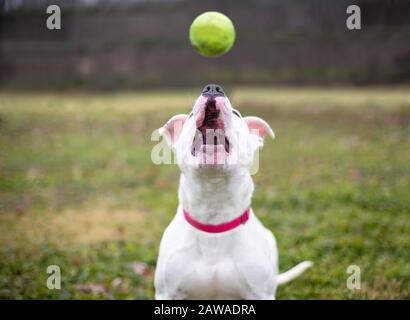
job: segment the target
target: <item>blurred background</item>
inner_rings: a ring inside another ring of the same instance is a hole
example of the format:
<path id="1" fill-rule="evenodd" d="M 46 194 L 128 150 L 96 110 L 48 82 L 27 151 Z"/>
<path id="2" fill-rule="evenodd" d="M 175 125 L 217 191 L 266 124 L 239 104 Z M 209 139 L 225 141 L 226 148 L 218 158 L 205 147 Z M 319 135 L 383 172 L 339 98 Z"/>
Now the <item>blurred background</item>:
<path id="1" fill-rule="evenodd" d="M 1 88 L 45 89 L 135 89 L 151 87 L 187 87 L 201 86 L 216 79 L 225 84 L 283 85 L 386 84 L 408 83 L 410 79 L 410 2 L 403 0 L 364 0 L 353 3 L 360 6 L 362 13 L 363 31 L 349 31 L 346 27 L 346 7 L 352 3 L 348 0 L 329 1 L 323 0 L 294 1 L 282 0 L 259 0 L 255 1 L 227 0 L 216 1 L 174 0 L 3 0 L 3 12 L 1 22 Z M 237 30 L 237 41 L 231 53 L 217 59 L 205 59 L 197 54 L 188 44 L 187 37 L 190 24 L 197 15 L 206 10 L 218 10 L 228 15 L 235 23 Z M 51 31 L 45 28 L 46 4 L 59 4 L 62 9 L 62 29 Z"/>
<path id="2" fill-rule="evenodd" d="M 252 207 L 263 223 L 274 232 L 278 242 L 281 271 L 302 260 L 314 260 L 315 266 L 300 278 L 278 290 L 278 299 L 410 299 L 410 90 L 410 2 L 406 0 L 306 0 L 218 0 L 0 0 L 0 299 L 152 299 L 154 273 L 160 237 L 176 211 L 179 170 L 175 165 L 154 165 L 151 161 L 151 133 L 176 113 L 188 113 L 204 85 L 215 82 L 223 86 L 233 104 L 244 115 L 259 115 L 271 125 L 277 136 L 276 141 L 267 141 L 260 155 L 260 170 L 254 177 L 256 188 Z M 231 18 L 238 36 L 232 50 L 220 58 L 204 58 L 191 48 L 188 38 L 188 27 L 197 15 L 208 10 L 223 12 Z M 62 9 L 61 30 L 48 30 L 46 7 L 57 3 Z M 351 3 L 361 7 L 362 30 L 348 30 L 346 9 Z M 61 267 L 61 290 L 47 289 L 47 266 L 53 264 Z M 361 269 L 361 289 L 348 290 L 346 268 L 355 264 Z"/>

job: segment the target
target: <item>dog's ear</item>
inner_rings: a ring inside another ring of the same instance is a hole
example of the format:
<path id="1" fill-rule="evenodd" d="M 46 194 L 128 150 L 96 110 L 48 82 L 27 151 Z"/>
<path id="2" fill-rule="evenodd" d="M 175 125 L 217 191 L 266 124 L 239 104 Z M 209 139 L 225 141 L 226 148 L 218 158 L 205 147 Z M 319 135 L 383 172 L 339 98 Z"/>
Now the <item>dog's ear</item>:
<path id="1" fill-rule="evenodd" d="M 167 122 L 163 127 L 159 129 L 159 134 L 165 137 L 166 140 L 169 145 L 172 146 L 176 143 L 179 137 L 185 122 L 188 117 L 188 115 L 184 114 L 174 115 L 171 119 L 170 118 Z"/>
<path id="2" fill-rule="evenodd" d="M 257 143 L 258 147 L 262 147 L 263 145 L 264 138 L 268 135 L 273 139 L 275 139 L 275 135 L 273 131 L 267 122 L 262 119 L 258 117 L 252 116 L 248 116 L 250 117 L 244 117 L 243 119 L 248 127 L 251 135 L 257 138 Z"/>

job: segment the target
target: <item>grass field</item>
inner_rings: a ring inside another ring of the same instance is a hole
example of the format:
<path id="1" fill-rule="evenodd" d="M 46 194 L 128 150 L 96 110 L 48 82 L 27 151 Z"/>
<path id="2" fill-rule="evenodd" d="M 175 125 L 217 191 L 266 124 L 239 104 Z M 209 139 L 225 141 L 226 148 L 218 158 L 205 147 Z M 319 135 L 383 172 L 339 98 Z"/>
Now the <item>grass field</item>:
<path id="1" fill-rule="evenodd" d="M 174 214 L 177 204 L 177 186 L 179 173 L 176 166 L 156 166 L 151 163 L 151 133 L 175 113 L 188 112 L 199 90 L 188 91 L 76 95 L 62 94 L 0 94 L 0 298 L 15 299 L 90 299 L 153 299 L 153 276 L 159 242 L 164 229 Z M 276 141 L 267 141 L 261 155 L 259 173 L 254 176 L 256 187 L 253 206 L 258 217 L 274 232 L 278 242 L 281 271 L 302 260 L 314 260 L 315 266 L 294 282 L 279 288 L 277 299 L 386 299 L 410 298 L 410 95 L 408 88 L 340 89 L 257 89 L 227 90 L 232 102 L 244 115 L 259 115 L 270 123 L 277 136 Z M 62 290 L 48 290 L 46 286 L 46 267 L 52 264 L 60 265 L 62 273 Z M 361 290 L 351 291 L 346 288 L 347 267 L 353 264 L 361 267 Z"/>

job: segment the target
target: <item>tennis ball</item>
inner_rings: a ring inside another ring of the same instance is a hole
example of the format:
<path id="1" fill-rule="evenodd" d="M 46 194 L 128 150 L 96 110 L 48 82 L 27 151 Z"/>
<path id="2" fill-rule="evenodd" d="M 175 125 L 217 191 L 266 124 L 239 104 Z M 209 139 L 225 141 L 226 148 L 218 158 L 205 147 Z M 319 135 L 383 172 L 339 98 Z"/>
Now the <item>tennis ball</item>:
<path id="1" fill-rule="evenodd" d="M 213 57 L 221 55 L 229 51 L 233 46 L 235 39 L 235 29 L 231 20 L 223 14 L 218 12 L 213 12 L 206 12 L 198 16 L 192 23 L 190 27 L 189 34 L 190 41 L 193 47 L 201 54 L 209 57 Z"/>

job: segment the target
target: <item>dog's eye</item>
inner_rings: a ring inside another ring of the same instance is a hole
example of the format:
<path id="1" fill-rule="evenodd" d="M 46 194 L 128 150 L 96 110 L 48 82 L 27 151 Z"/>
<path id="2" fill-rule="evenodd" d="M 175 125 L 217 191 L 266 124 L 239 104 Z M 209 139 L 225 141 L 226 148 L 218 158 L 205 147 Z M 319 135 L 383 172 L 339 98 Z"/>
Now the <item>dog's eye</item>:
<path id="1" fill-rule="evenodd" d="M 191 112 L 189 116 L 190 119 L 193 115 L 193 112 Z"/>
<path id="2" fill-rule="evenodd" d="M 240 113 L 235 110 L 232 110 L 232 113 L 239 117 L 241 117 L 241 115 L 239 114 Z"/>

